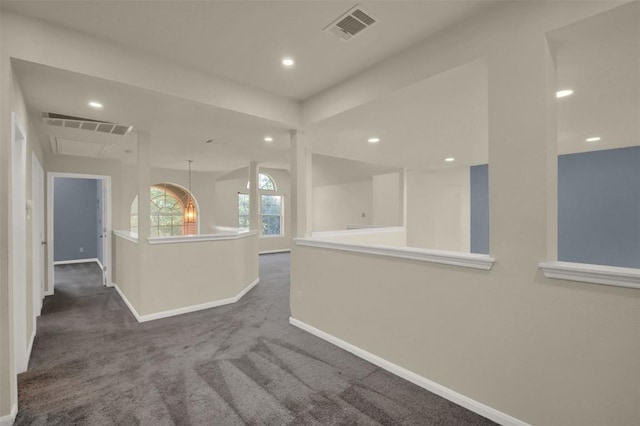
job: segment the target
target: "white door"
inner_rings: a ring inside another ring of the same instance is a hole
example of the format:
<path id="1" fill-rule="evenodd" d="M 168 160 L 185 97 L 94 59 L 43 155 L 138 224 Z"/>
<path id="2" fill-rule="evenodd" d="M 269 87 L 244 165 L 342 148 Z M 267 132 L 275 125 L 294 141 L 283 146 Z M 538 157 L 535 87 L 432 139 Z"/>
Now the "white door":
<path id="1" fill-rule="evenodd" d="M 15 114 L 12 114 L 12 143 L 11 198 L 11 250 L 10 254 L 11 264 L 11 284 L 13 292 L 14 324 L 14 365 L 16 374 L 26 371 L 28 363 L 27 354 L 27 326 L 26 267 L 26 200 L 25 193 L 26 188 L 25 169 L 26 135 Z"/>
<path id="2" fill-rule="evenodd" d="M 102 257 L 101 262 L 103 266 L 103 285 L 111 285 L 111 273 L 110 269 L 111 261 L 111 236 L 110 193 L 110 177 L 103 177 L 99 185 L 101 189 L 100 205 L 101 209 L 100 213 L 101 217 L 101 237 L 99 243 L 102 243 L 101 251 Z"/>
<path id="3" fill-rule="evenodd" d="M 32 233 L 33 237 L 32 244 L 33 268 L 33 296 L 34 318 L 40 315 L 42 307 L 42 302 L 45 292 L 45 260 L 46 256 L 45 249 L 45 221 L 44 208 L 45 204 L 44 191 L 44 171 L 37 157 L 32 153 L 32 224 L 33 228 Z"/>

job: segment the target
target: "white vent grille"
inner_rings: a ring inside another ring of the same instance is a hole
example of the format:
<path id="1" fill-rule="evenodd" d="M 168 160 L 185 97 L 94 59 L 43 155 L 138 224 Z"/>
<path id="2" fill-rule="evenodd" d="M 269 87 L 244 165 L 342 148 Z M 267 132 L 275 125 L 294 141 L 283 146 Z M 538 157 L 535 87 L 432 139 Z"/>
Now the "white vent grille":
<path id="1" fill-rule="evenodd" d="M 59 114 L 43 112 L 42 115 L 43 120 L 47 125 L 92 131 L 117 135 L 124 135 L 128 133 L 132 130 L 132 126 L 121 125 L 114 123 L 104 122 L 78 117 L 68 116 Z"/>
<path id="2" fill-rule="evenodd" d="M 357 5 L 327 26 L 324 30 L 332 34 L 342 41 L 347 41 L 351 39 L 356 35 L 378 22 L 378 20 L 360 6 Z"/>

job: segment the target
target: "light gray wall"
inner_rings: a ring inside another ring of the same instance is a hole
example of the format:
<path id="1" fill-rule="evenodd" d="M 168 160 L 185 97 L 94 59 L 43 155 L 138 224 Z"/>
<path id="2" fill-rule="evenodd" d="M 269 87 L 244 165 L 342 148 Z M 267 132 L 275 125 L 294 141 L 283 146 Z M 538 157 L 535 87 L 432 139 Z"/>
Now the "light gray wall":
<path id="1" fill-rule="evenodd" d="M 320 186 L 313 187 L 313 219 L 312 230 L 316 232 L 320 231 L 345 230 L 348 225 L 372 225 L 372 180 Z"/>
<path id="2" fill-rule="evenodd" d="M 97 230 L 97 199 L 96 194 L 99 181 L 94 179 L 56 178 L 54 182 L 54 261 L 61 261 L 92 258 L 97 258 L 98 235 Z"/>
<path id="3" fill-rule="evenodd" d="M 412 247 L 469 252 L 470 230 L 469 186 L 470 180 L 468 167 L 453 167 L 430 171 L 420 171 L 410 170 L 407 175 L 407 244 Z"/>
<path id="4" fill-rule="evenodd" d="M 564 261 L 636 268 L 640 268 L 640 147 L 632 147 L 558 156 L 558 260 Z"/>

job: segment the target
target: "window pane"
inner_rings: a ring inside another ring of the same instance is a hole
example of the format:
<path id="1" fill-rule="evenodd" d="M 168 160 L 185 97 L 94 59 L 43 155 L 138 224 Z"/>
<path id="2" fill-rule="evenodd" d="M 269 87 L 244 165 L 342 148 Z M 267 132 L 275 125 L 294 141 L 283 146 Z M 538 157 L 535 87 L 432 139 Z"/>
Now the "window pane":
<path id="1" fill-rule="evenodd" d="M 281 235 L 281 221 L 279 215 L 263 215 L 262 219 L 263 225 L 263 235 Z"/>
<path id="2" fill-rule="evenodd" d="M 281 196 L 262 195 L 261 201 L 262 213 L 264 215 L 281 215 Z"/>
<path id="3" fill-rule="evenodd" d="M 242 194 L 238 193 L 238 226 L 242 228 L 248 228 L 249 226 L 249 194 Z"/>
<path id="4" fill-rule="evenodd" d="M 258 188 L 261 190 L 272 190 L 272 191 L 276 190 L 275 184 L 273 180 L 267 175 L 263 174 L 259 174 L 259 183 Z"/>

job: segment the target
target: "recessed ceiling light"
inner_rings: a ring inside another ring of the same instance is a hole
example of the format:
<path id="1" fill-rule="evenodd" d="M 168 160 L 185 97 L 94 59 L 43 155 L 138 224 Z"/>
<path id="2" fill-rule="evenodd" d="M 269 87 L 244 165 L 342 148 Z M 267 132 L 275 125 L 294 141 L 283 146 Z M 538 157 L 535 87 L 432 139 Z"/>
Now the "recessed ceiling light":
<path id="1" fill-rule="evenodd" d="M 601 140 L 601 137 L 591 137 L 586 139 L 586 142 L 596 142 Z"/>
<path id="2" fill-rule="evenodd" d="M 274 139 L 270 136 L 266 136 L 264 139 L 265 142 L 272 142 L 273 140 Z"/>
<path id="3" fill-rule="evenodd" d="M 447 162 L 451 162 L 455 161 L 455 158 L 453 157 L 449 157 L 445 158 L 446 163 Z"/>
<path id="4" fill-rule="evenodd" d="M 380 139 L 376 137 L 372 137 L 374 138 L 369 138 L 368 141 L 370 143 L 376 143 L 380 142 Z"/>
<path id="5" fill-rule="evenodd" d="M 282 65 L 286 67 L 290 67 L 294 66 L 295 62 L 291 57 L 286 57 L 282 59 Z"/>
<path id="6" fill-rule="evenodd" d="M 569 89 L 564 89 L 556 92 L 556 98 L 561 98 L 569 96 L 573 94 L 574 92 L 573 90 Z"/>
<path id="7" fill-rule="evenodd" d="M 95 109 L 101 109 L 103 108 L 103 104 L 99 102 L 95 101 L 89 101 L 88 104 L 91 107 Z"/>

